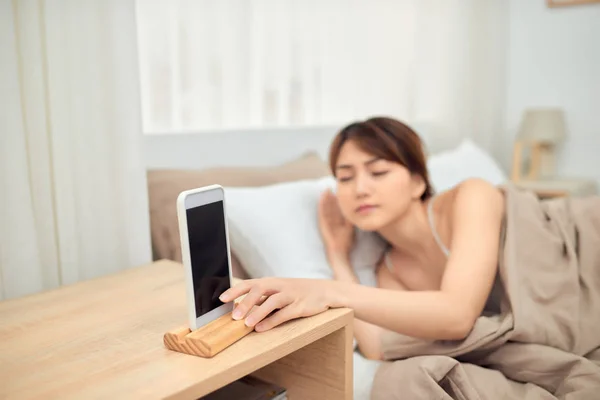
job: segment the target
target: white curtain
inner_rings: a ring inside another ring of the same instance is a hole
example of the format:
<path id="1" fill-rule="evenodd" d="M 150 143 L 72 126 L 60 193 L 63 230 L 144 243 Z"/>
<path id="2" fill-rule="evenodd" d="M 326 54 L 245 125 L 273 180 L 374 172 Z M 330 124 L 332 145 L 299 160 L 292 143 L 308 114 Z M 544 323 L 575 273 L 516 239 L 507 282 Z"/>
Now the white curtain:
<path id="1" fill-rule="evenodd" d="M 103 275 L 146 263 L 151 260 L 147 191 L 141 144 L 141 113 L 135 21 L 135 4 L 133 0 L 0 0 L 0 174 L 0 298 L 12 298 Z"/>
<path id="2" fill-rule="evenodd" d="M 463 137 L 472 137 L 489 148 L 494 134 L 500 132 L 504 100 L 504 69 L 506 50 L 506 0 L 243 0 L 138 0 L 138 8 L 144 123 L 147 131 L 160 133 L 238 129 L 259 129 L 267 127 L 339 126 L 353 119 L 376 114 L 387 114 L 427 128 L 425 134 L 433 146 L 455 142 Z"/>

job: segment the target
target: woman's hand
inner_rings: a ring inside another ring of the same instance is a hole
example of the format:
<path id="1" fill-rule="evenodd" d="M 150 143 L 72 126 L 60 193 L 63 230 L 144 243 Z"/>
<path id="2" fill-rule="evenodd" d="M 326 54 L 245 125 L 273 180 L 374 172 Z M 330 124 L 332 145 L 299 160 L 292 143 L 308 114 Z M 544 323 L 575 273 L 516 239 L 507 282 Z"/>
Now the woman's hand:
<path id="1" fill-rule="evenodd" d="M 347 257 L 352 247 L 354 240 L 354 228 L 352 224 L 344 218 L 339 207 L 337 197 L 328 189 L 321 194 L 318 207 L 319 227 L 321 235 L 325 245 L 327 254 L 329 258 L 336 257 Z"/>
<path id="2" fill-rule="evenodd" d="M 316 279 L 286 278 L 262 278 L 245 280 L 224 292 L 220 297 L 220 301 L 227 302 L 232 301 L 243 295 L 246 295 L 235 308 L 232 314 L 234 319 L 238 320 L 246 318 L 246 325 L 254 328 L 259 332 L 268 330 L 286 321 L 297 318 L 311 316 L 325 311 L 331 307 L 333 294 L 331 286 L 331 281 Z"/>

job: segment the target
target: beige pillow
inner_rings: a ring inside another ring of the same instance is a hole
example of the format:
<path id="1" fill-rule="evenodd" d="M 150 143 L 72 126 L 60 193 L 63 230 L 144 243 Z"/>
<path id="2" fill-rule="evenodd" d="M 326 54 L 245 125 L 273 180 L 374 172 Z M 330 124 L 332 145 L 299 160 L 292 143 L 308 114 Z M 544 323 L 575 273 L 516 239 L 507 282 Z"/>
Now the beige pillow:
<path id="1" fill-rule="evenodd" d="M 153 254 L 154 259 L 168 259 L 181 262 L 181 254 L 176 205 L 177 197 L 181 191 L 213 184 L 218 184 L 225 187 L 249 187 L 264 186 L 282 182 L 318 178 L 330 174 L 328 166 L 316 153 L 307 153 L 297 159 L 282 165 L 270 167 L 222 167 L 203 170 L 149 170 L 147 174 L 148 181 L 151 235 Z M 236 256 L 232 253 L 232 266 L 235 277 L 247 277 Z"/>

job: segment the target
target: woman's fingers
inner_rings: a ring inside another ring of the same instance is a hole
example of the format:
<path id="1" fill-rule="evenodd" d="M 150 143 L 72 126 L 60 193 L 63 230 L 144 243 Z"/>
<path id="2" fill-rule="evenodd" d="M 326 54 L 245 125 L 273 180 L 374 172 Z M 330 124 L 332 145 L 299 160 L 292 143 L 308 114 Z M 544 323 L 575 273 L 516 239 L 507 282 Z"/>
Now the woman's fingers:
<path id="1" fill-rule="evenodd" d="M 322 212 L 325 218 L 330 225 L 344 225 L 345 220 L 341 213 L 341 211 L 338 204 L 336 195 L 331 192 L 332 191 L 327 191 L 324 197 L 323 202 L 323 207 Z"/>
<path id="2" fill-rule="evenodd" d="M 227 302 L 232 301 L 245 294 L 249 292 L 253 285 L 251 280 L 244 280 L 223 292 L 218 298 L 223 302 Z"/>
<path id="3" fill-rule="evenodd" d="M 292 303 L 276 312 L 267 318 L 258 323 L 255 327 L 255 331 L 262 332 L 273 328 L 289 320 L 297 318 L 301 316 L 296 308 Z"/>
<path id="4" fill-rule="evenodd" d="M 290 302 L 283 293 L 278 293 L 268 297 L 261 305 L 253 310 L 246 319 L 246 325 L 250 327 L 254 326 L 265 318 L 271 313 L 275 310 L 283 308 L 287 306 Z"/>
<path id="5" fill-rule="evenodd" d="M 237 320 L 245 318 L 248 313 L 255 305 L 260 304 L 263 296 L 271 296 L 279 291 L 279 286 L 276 280 L 265 278 L 261 279 L 257 279 L 250 282 L 250 289 L 234 310 L 232 314 L 233 318 Z"/>
<path id="6" fill-rule="evenodd" d="M 264 282 L 270 278 L 263 278 L 261 279 L 251 279 L 243 280 L 238 283 L 225 291 L 219 296 L 219 300 L 226 303 L 227 302 L 233 301 L 244 295 L 245 295 L 258 286 L 265 287 L 265 293 L 269 292 L 273 293 L 273 290 L 268 290 L 269 286 L 274 288 L 273 284 Z"/>
<path id="7" fill-rule="evenodd" d="M 233 311 L 232 315 L 234 319 L 239 320 L 244 318 L 254 305 L 258 304 L 264 294 L 263 289 L 258 286 L 254 286 L 238 304 Z"/>
<path id="8" fill-rule="evenodd" d="M 231 287 L 225 291 L 219 296 L 219 300 L 225 303 L 232 301 L 245 294 L 249 291 L 252 286 L 248 281 L 241 281 L 241 282 Z"/>
<path id="9" fill-rule="evenodd" d="M 320 212 L 324 217 L 328 217 L 331 215 L 332 207 L 336 200 L 336 197 L 330 189 L 326 189 L 321 195 L 318 206 Z"/>

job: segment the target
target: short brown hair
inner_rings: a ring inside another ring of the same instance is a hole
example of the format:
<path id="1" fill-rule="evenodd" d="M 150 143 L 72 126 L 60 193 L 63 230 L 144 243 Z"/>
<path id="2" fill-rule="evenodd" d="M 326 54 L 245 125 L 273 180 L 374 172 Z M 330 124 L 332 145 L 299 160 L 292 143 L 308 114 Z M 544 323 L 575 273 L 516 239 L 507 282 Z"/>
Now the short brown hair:
<path id="1" fill-rule="evenodd" d="M 329 158 L 331 172 L 335 175 L 338 158 L 343 144 L 350 140 L 354 141 L 363 151 L 386 160 L 399 163 L 409 170 L 411 174 L 418 174 L 423 180 L 426 186 L 421 198 L 422 202 L 434 195 L 434 191 L 429 179 L 426 158 L 421 138 L 407 125 L 395 119 L 387 117 L 374 117 L 363 121 L 353 122 L 339 131 L 331 144 Z"/>

